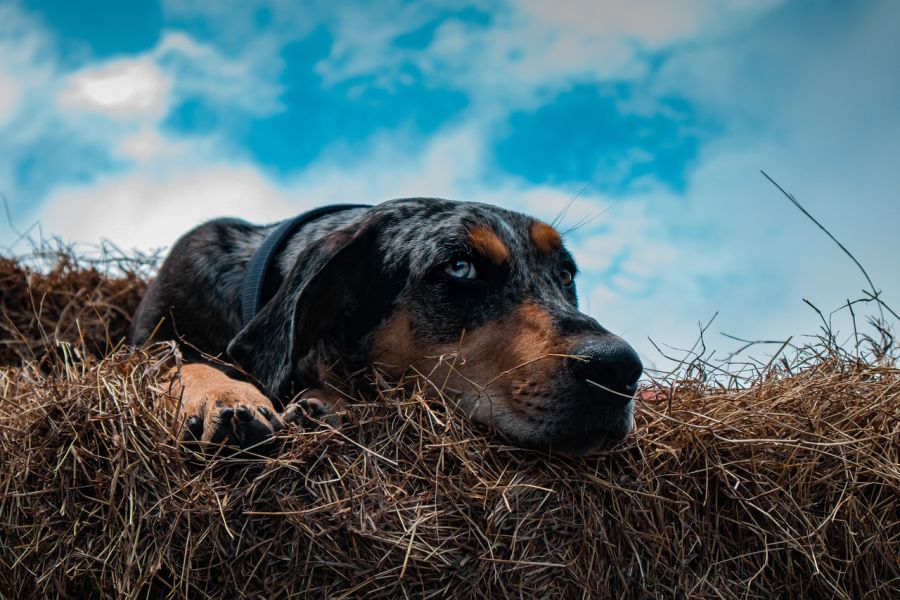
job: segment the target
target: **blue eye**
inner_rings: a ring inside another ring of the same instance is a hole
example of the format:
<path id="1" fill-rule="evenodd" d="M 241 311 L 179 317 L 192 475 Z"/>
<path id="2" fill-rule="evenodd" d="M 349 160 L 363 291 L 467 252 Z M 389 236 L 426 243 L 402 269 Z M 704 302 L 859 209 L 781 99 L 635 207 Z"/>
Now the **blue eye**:
<path id="1" fill-rule="evenodd" d="M 472 262 L 466 259 L 454 259 L 445 265 L 444 272 L 452 277 L 460 279 L 477 279 L 477 272 Z"/>

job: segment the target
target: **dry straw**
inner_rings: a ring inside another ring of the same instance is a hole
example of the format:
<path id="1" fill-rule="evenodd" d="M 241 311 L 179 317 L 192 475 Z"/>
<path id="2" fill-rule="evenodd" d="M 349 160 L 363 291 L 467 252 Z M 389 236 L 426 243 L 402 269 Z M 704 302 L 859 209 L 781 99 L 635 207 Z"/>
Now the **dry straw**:
<path id="1" fill-rule="evenodd" d="M 85 264 L 64 252 L 55 264 L 15 260 L 0 261 L 2 283 L 0 369 L 0 595 L 7 598 L 66 597 L 566 598 L 644 597 L 777 598 L 889 598 L 900 594 L 900 374 L 890 342 L 861 359 L 825 341 L 761 366 L 753 385 L 724 385 L 698 360 L 652 385 L 637 406 L 636 432 L 625 444 L 577 461 L 501 445 L 473 428 L 445 404 L 414 391 L 384 388 L 376 397 L 355 400 L 356 424 L 344 430 L 290 431 L 274 458 L 244 459 L 196 456 L 177 446 L 174 417 L 158 407 L 164 371 L 178 356 L 167 344 L 136 350 L 117 344 L 142 289 L 148 261 Z"/>

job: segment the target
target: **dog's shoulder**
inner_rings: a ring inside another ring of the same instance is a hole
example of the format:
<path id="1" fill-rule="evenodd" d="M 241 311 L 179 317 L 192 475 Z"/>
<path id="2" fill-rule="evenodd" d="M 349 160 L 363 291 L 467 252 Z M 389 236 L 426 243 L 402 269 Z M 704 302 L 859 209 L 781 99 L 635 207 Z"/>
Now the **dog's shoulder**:
<path id="1" fill-rule="evenodd" d="M 198 225 L 181 236 L 173 245 L 156 276 L 148 288 L 134 316 L 130 337 L 131 343 L 142 344 L 153 335 L 156 340 L 175 339 L 189 332 L 195 334 L 218 330 L 231 330 L 241 325 L 234 298 L 239 289 L 245 266 L 261 243 L 270 227 L 254 225 L 236 218 L 218 218 Z M 177 313 L 179 323 L 172 323 L 172 313 Z"/>

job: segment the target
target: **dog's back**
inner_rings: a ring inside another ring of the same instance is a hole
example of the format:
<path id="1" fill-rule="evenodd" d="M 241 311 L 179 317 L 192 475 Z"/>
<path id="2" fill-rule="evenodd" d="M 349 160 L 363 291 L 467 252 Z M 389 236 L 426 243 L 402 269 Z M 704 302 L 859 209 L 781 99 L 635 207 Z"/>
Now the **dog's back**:
<path id="1" fill-rule="evenodd" d="M 183 349 L 189 355 L 198 351 L 213 355 L 224 354 L 229 342 L 243 326 L 240 302 L 240 289 L 248 263 L 275 225 L 255 225 L 236 218 L 219 218 L 199 225 L 179 238 L 173 246 L 135 313 L 129 339 L 132 344 L 139 345 L 151 340 L 158 341 L 181 339 L 188 342 Z M 306 225 L 294 234 L 273 265 L 285 277 L 304 248 L 358 217 L 362 210 L 354 209 L 343 213 L 324 216 Z"/>

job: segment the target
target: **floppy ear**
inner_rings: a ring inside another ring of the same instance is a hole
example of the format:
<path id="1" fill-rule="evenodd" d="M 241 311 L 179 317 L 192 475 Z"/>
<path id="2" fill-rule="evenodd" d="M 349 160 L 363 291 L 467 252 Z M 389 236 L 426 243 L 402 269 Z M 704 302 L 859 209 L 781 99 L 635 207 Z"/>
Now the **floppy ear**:
<path id="1" fill-rule="evenodd" d="M 341 357 L 340 353 L 353 352 L 351 346 L 379 323 L 390 310 L 402 284 L 399 275 L 388 276 L 376 243 L 377 226 L 371 221 L 326 236 L 300 254 L 293 268 L 275 295 L 253 319 L 232 339 L 227 350 L 230 357 L 260 381 L 272 397 L 286 398 L 306 387 L 317 383 L 316 366 L 321 360 Z"/>

